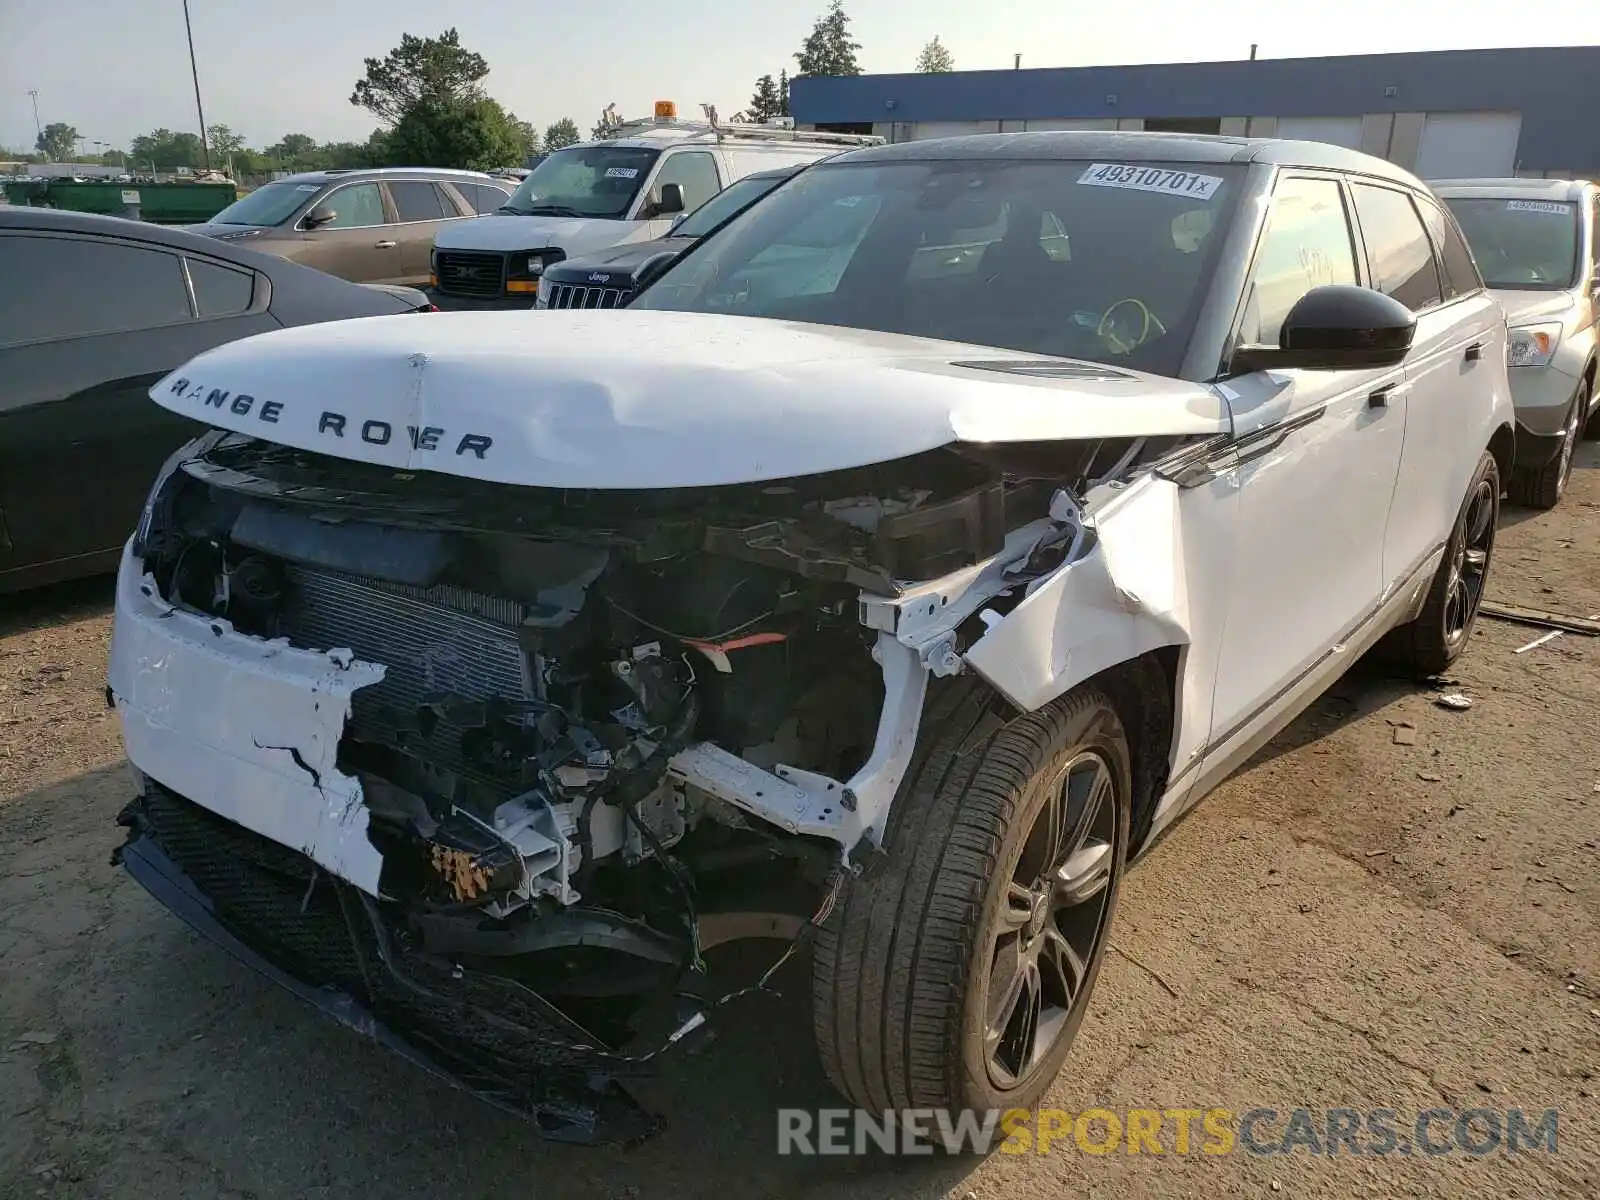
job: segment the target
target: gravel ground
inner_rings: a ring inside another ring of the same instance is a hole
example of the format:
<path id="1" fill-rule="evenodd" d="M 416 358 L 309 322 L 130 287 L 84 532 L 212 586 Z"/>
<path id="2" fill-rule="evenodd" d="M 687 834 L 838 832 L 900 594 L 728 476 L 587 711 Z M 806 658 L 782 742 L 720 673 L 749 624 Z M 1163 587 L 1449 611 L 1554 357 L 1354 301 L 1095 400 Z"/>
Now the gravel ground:
<path id="1" fill-rule="evenodd" d="M 1600 640 L 1569 635 L 1519 655 L 1537 631 L 1485 620 L 1454 676 L 1476 705 L 1464 713 L 1437 707 L 1432 693 L 1356 670 L 1191 816 L 1130 877 L 1094 1006 L 1049 1102 L 1062 1108 L 1390 1108 L 1406 1116 L 1433 1107 L 1559 1109 L 1559 1152 L 1462 1156 L 1085 1155 L 1065 1141 L 1051 1153 L 954 1160 L 778 1158 L 774 1109 L 834 1105 L 810 1046 L 804 963 L 785 969 L 786 998 L 755 997 L 730 1013 L 719 1038 L 698 1055 L 675 1057 L 641 1094 L 672 1121 L 661 1138 L 628 1151 L 559 1148 L 326 1022 L 189 932 L 106 860 L 121 837 L 112 820 L 132 787 L 103 695 L 110 585 L 96 581 L 0 606 L 0 1197 L 491 1197 L 772 1197 L 1305 1196 L 1596 1197 L 1600 1181 Z M 1600 452 L 1583 447 L 1572 492 L 1554 515 L 1507 510 L 1491 578 L 1495 599 L 1579 616 L 1600 612 Z"/>

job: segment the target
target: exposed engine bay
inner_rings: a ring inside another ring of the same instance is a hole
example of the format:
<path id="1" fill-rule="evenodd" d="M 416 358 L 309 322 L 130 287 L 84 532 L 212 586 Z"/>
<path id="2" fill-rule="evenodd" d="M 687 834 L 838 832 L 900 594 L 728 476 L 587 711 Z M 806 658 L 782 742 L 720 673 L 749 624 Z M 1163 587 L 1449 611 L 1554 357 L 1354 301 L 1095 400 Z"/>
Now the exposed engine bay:
<path id="1" fill-rule="evenodd" d="M 235 633 L 381 668 L 381 678 L 354 691 L 336 754 L 337 771 L 358 781 L 367 837 L 383 858 L 376 889 L 357 898 L 392 951 L 527 989 L 573 1024 L 574 1041 L 620 1066 L 618 1048 L 641 1036 L 652 1000 L 670 1000 L 662 1029 L 682 1036 L 687 989 L 707 943 L 750 934 L 750 914 L 786 914 L 788 921 L 756 921 L 758 935 L 793 934 L 821 918 L 844 873 L 871 863 L 913 742 L 928 677 L 958 673 L 962 648 L 1092 538 L 1062 481 L 1082 483 L 1127 464 L 1145 444 L 1109 442 L 934 451 L 909 460 L 797 479 L 717 488 L 578 492 L 523 488 L 364 465 L 221 432 L 202 439 L 152 496 L 133 548 L 164 603 Z M 322 792 L 325 781 L 301 746 L 257 742 L 255 749 L 285 754 Z M 318 870 L 307 861 L 306 906 L 318 887 Z M 689 1002 L 691 1026 L 715 999 Z M 942 589 L 905 580 L 955 581 Z"/>

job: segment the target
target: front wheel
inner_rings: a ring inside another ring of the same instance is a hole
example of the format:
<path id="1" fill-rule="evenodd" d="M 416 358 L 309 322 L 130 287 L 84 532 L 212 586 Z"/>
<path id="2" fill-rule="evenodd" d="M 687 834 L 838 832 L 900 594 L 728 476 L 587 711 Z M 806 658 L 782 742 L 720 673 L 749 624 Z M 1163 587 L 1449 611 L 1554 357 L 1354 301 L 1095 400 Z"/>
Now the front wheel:
<path id="1" fill-rule="evenodd" d="M 1067 1056 L 1101 965 L 1128 851 L 1132 781 L 1128 741 L 1112 700 L 1095 688 L 1083 687 L 1038 711 L 1004 723 L 991 711 L 991 696 L 982 686 L 965 679 L 952 681 L 929 703 L 918 755 L 896 801 L 881 871 L 852 883 L 818 937 L 814 973 L 815 1032 L 823 1063 L 834 1086 L 859 1107 L 878 1112 L 902 1108 L 983 1109 L 1032 1106 L 1043 1095 Z"/>
<path id="2" fill-rule="evenodd" d="M 1574 452 L 1583 435 L 1587 416 L 1588 392 L 1586 385 L 1580 387 L 1563 429 L 1560 449 L 1553 459 L 1541 468 L 1526 468 L 1513 470 L 1507 491 L 1509 500 L 1517 504 L 1542 510 L 1554 509 L 1564 494 L 1571 475 Z"/>
<path id="3" fill-rule="evenodd" d="M 1394 630 L 1386 639 L 1388 648 L 1402 669 L 1421 678 L 1436 675 L 1447 669 L 1466 647 L 1482 601 L 1496 536 L 1501 488 L 1497 463 L 1491 453 L 1483 452 L 1446 545 L 1444 556 L 1430 587 L 1422 612 L 1415 620 Z"/>

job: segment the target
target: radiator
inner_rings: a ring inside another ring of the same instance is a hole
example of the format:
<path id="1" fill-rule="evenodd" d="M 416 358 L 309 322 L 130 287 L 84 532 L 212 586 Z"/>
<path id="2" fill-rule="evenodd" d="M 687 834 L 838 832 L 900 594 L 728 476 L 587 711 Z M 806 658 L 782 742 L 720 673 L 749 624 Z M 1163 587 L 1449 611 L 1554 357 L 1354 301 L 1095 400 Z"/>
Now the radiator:
<path id="1" fill-rule="evenodd" d="M 357 738 L 410 748 L 441 771 L 464 772 L 460 740 L 465 728 L 442 719 L 424 739 L 417 728 L 417 712 L 425 699 L 443 694 L 477 700 L 497 696 L 512 700 L 532 700 L 534 693 L 527 658 L 517 637 L 525 606 L 449 585 L 421 588 L 290 565 L 284 632 L 295 645 L 320 651 L 348 647 L 358 658 L 385 666 L 385 679 L 354 694 L 349 731 Z"/>

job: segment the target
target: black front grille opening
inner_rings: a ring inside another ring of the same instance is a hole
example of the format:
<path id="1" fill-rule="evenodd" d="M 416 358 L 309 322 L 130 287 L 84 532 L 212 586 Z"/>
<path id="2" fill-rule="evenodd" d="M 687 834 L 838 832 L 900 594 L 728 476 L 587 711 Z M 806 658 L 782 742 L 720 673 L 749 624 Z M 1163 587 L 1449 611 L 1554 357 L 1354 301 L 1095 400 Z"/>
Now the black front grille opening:
<path id="1" fill-rule="evenodd" d="M 477 1090 L 523 1092 L 524 1106 L 536 1098 L 525 1090 L 538 1072 L 583 1065 L 589 1051 L 606 1049 L 576 1037 L 554 1006 L 519 982 L 482 971 L 460 973 L 453 965 L 413 949 L 409 934 L 385 920 L 382 933 L 373 927 L 368 903 L 353 887 L 328 875 L 310 859 L 152 784 L 140 803 L 143 827 L 211 903 L 217 918 L 252 951 L 305 984 L 336 989 L 355 998 L 391 1028 L 428 1051 Z"/>
<path id="2" fill-rule="evenodd" d="M 499 296 L 503 291 L 505 259 L 501 254 L 438 250 L 435 254 L 435 273 L 440 291 L 449 294 L 472 296 Z"/>

